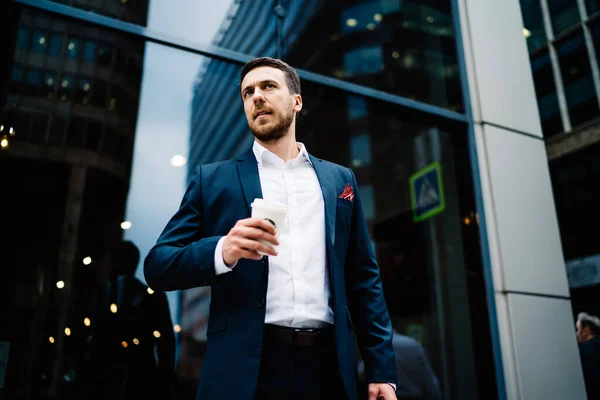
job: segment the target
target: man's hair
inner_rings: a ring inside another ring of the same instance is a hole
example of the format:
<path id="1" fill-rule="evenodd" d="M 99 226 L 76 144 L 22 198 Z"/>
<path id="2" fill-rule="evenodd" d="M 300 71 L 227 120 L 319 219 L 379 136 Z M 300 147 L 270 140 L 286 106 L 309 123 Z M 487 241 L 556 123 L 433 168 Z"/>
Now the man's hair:
<path id="1" fill-rule="evenodd" d="M 133 276 L 137 268 L 140 257 L 140 252 L 136 245 L 130 241 L 122 241 L 114 247 L 110 253 L 110 260 L 116 268 L 116 273 L 124 275 Z"/>
<path id="2" fill-rule="evenodd" d="M 252 70 L 259 67 L 272 67 L 281 70 L 285 74 L 287 86 L 291 93 L 296 94 L 301 94 L 301 88 L 300 79 L 295 69 L 283 61 L 281 60 L 268 57 L 259 57 L 261 58 L 256 58 L 248 62 L 242 69 L 240 77 L 240 87 L 245 76 Z"/>
<path id="3" fill-rule="evenodd" d="M 583 312 L 578 314 L 578 321 L 581 328 L 588 327 L 594 336 L 600 336 L 600 320 L 597 316 L 591 315 Z"/>

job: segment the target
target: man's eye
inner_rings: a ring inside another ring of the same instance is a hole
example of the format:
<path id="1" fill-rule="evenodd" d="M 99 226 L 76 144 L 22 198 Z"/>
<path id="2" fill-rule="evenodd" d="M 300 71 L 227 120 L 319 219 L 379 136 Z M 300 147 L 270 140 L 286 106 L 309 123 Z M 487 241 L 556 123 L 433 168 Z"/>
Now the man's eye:
<path id="1" fill-rule="evenodd" d="M 273 88 L 274 86 L 275 85 L 269 83 L 264 86 L 267 88 Z"/>

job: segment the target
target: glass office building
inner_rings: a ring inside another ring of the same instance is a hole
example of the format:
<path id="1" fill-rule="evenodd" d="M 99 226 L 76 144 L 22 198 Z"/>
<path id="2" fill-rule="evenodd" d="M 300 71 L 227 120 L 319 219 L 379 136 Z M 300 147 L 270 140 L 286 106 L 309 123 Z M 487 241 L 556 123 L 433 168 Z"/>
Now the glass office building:
<path id="1" fill-rule="evenodd" d="M 89 380 L 101 313 L 119 314 L 116 303 L 102 302 L 106 283 L 115 277 L 111 249 L 123 239 L 134 242 L 143 259 L 178 206 L 194 166 L 237 157 L 253 144 L 239 97 L 239 74 L 244 63 L 259 55 L 282 58 L 300 71 L 304 107 L 298 119 L 298 137 L 313 154 L 354 170 L 395 331 L 419 341 L 426 350 L 445 399 L 581 398 L 584 389 L 573 327 L 571 305 L 542 131 L 553 117 L 565 123 L 555 90 L 547 89 L 549 111 L 540 118 L 537 113 L 538 77 L 531 77 L 518 4 L 488 0 L 355 0 L 229 0 L 224 2 L 148 0 L 57 1 L 13 0 L 0 5 L 0 20 L 10 33 L 0 38 L 6 57 L 2 60 L 0 132 L 3 205 L 0 260 L 4 268 L 0 337 L 0 394 L 6 398 L 56 399 L 87 398 L 101 392 L 119 399 L 125 392 L 127 375 L 121 361 Z M 176 343 L 175 399 L 193 399 L 209 335 L 206 331 L 211 288 L 196 288 L 167 295 Z M 143 340 L 116 325 L 102 329 L 126 361 L 146 339 L 157 349 L 169 336 L 162 328 L 148 327 Z M 574 89 L 578 119 L 590 115 L 594 102 Z M 146 287 L 144 299 L 161 295 Z M 531 37 L 540 35 L 532 25 Z"/>
<path id="2" fill-rule="evenodd" d="M 600 315 L 600 305 L 597 300 L 600 290 L 600 247 L 594 235 L 587 232 L 594 231 L 600 220 L 600 213 L 596 205 L 600 199 L 597 182 L 600 178 L 600 78 L 598 59 L 600 52 L 600 3 L 592 0 L 576 1 L 521 0 L 521 6 L 538 104 L 548 155 L 563 249 L 567 269 L 574 316 L 581 312 Z"/>

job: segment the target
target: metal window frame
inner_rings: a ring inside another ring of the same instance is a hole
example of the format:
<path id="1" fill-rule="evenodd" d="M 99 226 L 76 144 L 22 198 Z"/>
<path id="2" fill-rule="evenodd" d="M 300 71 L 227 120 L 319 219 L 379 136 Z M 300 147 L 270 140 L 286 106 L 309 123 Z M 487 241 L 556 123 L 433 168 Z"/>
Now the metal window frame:
<path id="1" fill-rule="evenodd" d="M 595 91 L 596 93 L 599 108 L 600 110 L 600 71 L 597 59 L 597 55 L 595 49 L 591 32 L 588 24 L 589 20 L 586 7 L 584 0 L 577 0 L 580 15 L 581 23 L 583 30 L 585 42 L 588 53 Z"/>
<path id="2" fill-rule="evenodd" d="M 242 65 L 251 60 L 252 56 L 213 45 L 193 42 L 169 36 L 132 23 L 125 22 L 109 17 L 46 0 L 12 0 L 17 4 L 45 11 L 53 14 L 105 28 L 122 32 L 135 36 L 146 41 L 204 56 L 221 61 Z M 297 69 L 299 76 L 304 80 L 369 98 L 383 101 L 420 112 L 456 122 L 469 123 L 467 115 L 447 109 L 368 87 L 355 84 L 301 69 Z"/>
<path id="3" fill-rule="evenodd" d="M 547 0 L 540 0 L 541 12 L 548 45 L 548 49 L 552 67 L 560 113 L 564 132 L 570 132 L 572 129 L 570 118 L 567 105 L 566 96 L 556 49 L 551 19 L 551 17 Z"/>

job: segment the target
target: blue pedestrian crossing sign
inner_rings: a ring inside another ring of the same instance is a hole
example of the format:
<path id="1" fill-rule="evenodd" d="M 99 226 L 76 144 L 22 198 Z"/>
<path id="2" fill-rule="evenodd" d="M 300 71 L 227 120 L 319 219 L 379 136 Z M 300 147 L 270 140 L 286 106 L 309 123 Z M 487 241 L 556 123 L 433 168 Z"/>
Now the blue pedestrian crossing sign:
<path id="1" fill-rule="evenodd" d="M 445 209 L 445 203 L 441 171 L 441 167 L 438 162 L 434 162 L 411 176 L 410 179 L 411 204 L 414 222 L 420 222 L 440 213 Z"/>

